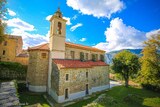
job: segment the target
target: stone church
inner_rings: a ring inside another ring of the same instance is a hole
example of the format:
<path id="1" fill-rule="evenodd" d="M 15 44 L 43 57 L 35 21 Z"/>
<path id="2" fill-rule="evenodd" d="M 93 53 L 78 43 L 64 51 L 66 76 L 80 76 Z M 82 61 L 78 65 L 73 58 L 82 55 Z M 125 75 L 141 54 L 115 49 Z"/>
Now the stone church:
<path id="1" fill-rule="evenodd" d="M 104 61 L 104 59 L 105 51 L 95 48 L 81 45 L 68 42 L 64 41 L 66 40 L 66 22 L 67 22 L 62 16 L 60 9 L 59 8 L 51 18 L 50 21 L 50 32 L 49 43 L 47 43 L 37 46 L 29 48 L 28 47 L 29 55 L 29 59 L 27 77 L 27 81 L 29 90 L 35 92 L 46 92 L 52 97 L 59 103 L 69 101 L 89 95 L 95 92 L 104 90 L 108 88 L 109 88 L 109 67 Z"/>

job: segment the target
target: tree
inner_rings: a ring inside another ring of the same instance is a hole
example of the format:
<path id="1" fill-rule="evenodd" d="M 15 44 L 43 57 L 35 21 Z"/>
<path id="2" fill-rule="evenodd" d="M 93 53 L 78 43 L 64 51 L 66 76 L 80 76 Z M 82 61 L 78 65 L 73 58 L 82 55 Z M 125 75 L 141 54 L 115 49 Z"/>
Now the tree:
<path id="1" fill-rule="evenodd" d="M 150 88 L 156 91 L 160 90 L 160 35 L 152 35 L 148 40 L 144 42 L 145 46 L 142 52 L 143 55 L 141 59 L 140 58 L 141 66 L 141 70 L 140 74 L 139 79 L 142 85 L 143 86 L 147 88 Z"/>
<path id="2" fill-rule="evenodd" d="M 125 81 L 125 86 L 128 87 L 128 84 L 129 78 L 132 74 L 136 74 L 138 71 L 140 67 L 139 61 L 137 56 L 126 50 L 125 50 L 123 51 L 122 51 L 115 55 L 114 60 L 113 58 L 113 62 L 112 69 L 116 72 L 114 73 L 119 73 L 123 78 Z"/>
<path id="3" fill-rule="evenodd" d="M 6 39 L 4 38 L 8 35 L 5 34 L 5 29 L 6 25 L 7 24 L 3 23 L 3 21 L 2 21 L 5 15 L 6 10 L 5 3 L 6 5 L 6 0 L 0 0 L 0 43 Z"/>

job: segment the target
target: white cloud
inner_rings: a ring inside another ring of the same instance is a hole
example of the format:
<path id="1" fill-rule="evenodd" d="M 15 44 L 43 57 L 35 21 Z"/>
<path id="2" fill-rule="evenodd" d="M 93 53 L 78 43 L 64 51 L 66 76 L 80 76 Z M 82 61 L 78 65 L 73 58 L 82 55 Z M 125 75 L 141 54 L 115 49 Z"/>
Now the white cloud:
<path id="1" fill-rule="evenodd" d="M 22 36 L 23 40 L 23 48 L 25 48 L 25 49 L 29 47 L 35 46 L 39 44 L 45 43 L 49 41 L 49 30 L 48 33 L 45 35 L 36 34 L 32 33 L 28 33 L 28 32 L 18 28 L 15 28 L 11 29 L 11 35 L 15 35 Z"/>
<path id="2" fill-rule="evenodd" d="M 12 18 L 14 19 L 10 19 L 6 21 L 7 25 L 7 26 L 12 27 L 18 28 L 24 31 L 34 31 L 35 30 L 33 25 L 30 24 L 18 18 Z"/>
<path id="3" fill-rule="evenodd" d="M 88 15 L 93 15 L 95 17 L 105 17 L 110 18 L 110 16 L 114 13 L 121 11 L 124 7 L 124 3 L 120 0 L 67 0 L 67 4 L 68 6 L 73 8 L 74 10 L 78 10 L 80 13 Z"/>
<path id="4" fill-rule="evenodd" d="M 106 37 L 106 42 L 102 42 L 96 45 L 95 47 L 105 50 L 108 52 L 111 51 L 125 49 L 135 49 L 142 48 L 143 43 L 146 39 L 145 33 L 138 30 L 133 27 L 125 25 L 123 22 L 123 20 L 119 18 L 117 18 L 113 19 L 110 23 L 110 27 L 106 29 L 105 33 Z"/>
<path id="5" fill-rule="evenodd" d="M 9 9 L 8 10 L 8 14 L 11 16 L 16 16 L 16 13 L 13 11 Z"/>
<path id="6" fill-rule="evenodd" d="M 67 23 L 65 24 L 70 25 L 72 24 L 69 17 L 63 17 L 63 19 L 67 20 Z"/>
<path id="7" fill-rule="evenodd" d="M 68 38 L 68 39 L 65 40 L 69 42 L 70 42 L 72 41 Z"/>
<path id="8" fill-rule="evenodd" d="M 87 40 L 86 38 L 81 38 L 79 41 L 83 42 Z"/>
<path id="9" fill-rule="evenodd" d="M 159 35 L 160 35 L 160 29 L 156 30 L 153 30 L 147 33 L 146 32 L 146 37 L 149 38 L 152 36 Z"/>
<path id="10" fill-rule="evenodd" d="M 30 24 L 18 18 L 12 18 L 14 19 L 10 19 L 6 21 L 7 25 L 7 26 L 11 28 L 11 35 L 13 35 L 22 36 L 23 40 L 23 48 L 27 48 L 33 46 L 44 43 L 44 42 L 48 42 L 49 40 L 49 33 L 50 35 L 49 30 L 46 35 L 42 35 L 33 33 L 34 32 L 31 32 L 35 30 L 33 25 Z"/>
<path id="11" fill-rule="evenodd" d="M 76 15 L 75 15 L 71 18 L 74 20 L 75 20 L 79 17 Z"/>
<path id="12" fill-rule="evenodd" d="M 77 24 L 71 27 L 70 30 L 70 31 L 74 31 L 75 30 L 79 27 L 83 26 L 83 24 L 81 23 L 77 23 Z"/>
<path id="13" fill-rule="evenodd" d="M 49 21 L 52 16 L 53 15 L 49 15 L 46 17 L 46 21 L 47 19 Z"/>

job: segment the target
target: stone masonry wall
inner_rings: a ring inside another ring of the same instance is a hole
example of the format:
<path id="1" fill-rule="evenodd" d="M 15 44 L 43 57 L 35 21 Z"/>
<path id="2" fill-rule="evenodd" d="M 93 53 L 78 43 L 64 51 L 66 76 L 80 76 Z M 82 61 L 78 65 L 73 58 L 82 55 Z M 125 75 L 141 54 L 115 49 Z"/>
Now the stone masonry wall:
<path id="1" fill-rule="evenodd" d="M 53 63 L 52 66 L 51 79 L 51 89 L 55 91 L 54 92 L 58 95 L 60 94 L 58 92 L 59 88 L 59 70 L 57 66 L 55 66 L 57 65 Z"/>
<path id="2" fill-rule="evenodd" d="M 88 60 L 91 60 L 92 58 L 92 54 L 98 54 L 98 60 L 100 60 L 100 55 L 104 55 L 106 53 L 102 52 L 97 52 L 91 51 L 80 49 L 73 48 L 67 47 L 66 48 L 65 55 L 65 59 L 71 59 L 71 51 L 74 51 L 75 57 L 75 59 L 80 59 L 80 52 L 84 52 L 84 58 L 86 59 L 86 55 L 85 54 L 88 53 Z"/>
<path id="3" fill-rule="evenodd" d="M 47 85 L 47 81 L 48 69 L 48 51 L 42 51 L 36 50 L 34 51 L 30 51 L 29 54 L 29 61 L 27 75 L 27 81 L 28 81 L 30 85 L 38 86 L 42 86 Z M 46 53 L 46 58 L 42 58 L 42 53 Z"/>
<path id="4" fill-rule="evenodd" d="M 87 84 L 89 85 L 89 89 L 93 88 L 91 87 L 96 87 L 106 85 L 110 84 L 109 83 L 109 77 L 108 77 L 109 75 L 108 66 L 97 66 L 99 67 L 87 68 L 79 68 L 65 69 L 61 69 L 60 72 L 59 89 L 59 96 L 64 95 L 64 91 L 67 87 L 69 89 L 69 93 L 74 93 L 82 91 L 85 91 L 86 87 L 86 83 Z M 69 79 L 67 82 L 66 79 L 66 74 L 69 74 Z M 86 76 L 86 72 L 88 72 L 88 79 Z"/>

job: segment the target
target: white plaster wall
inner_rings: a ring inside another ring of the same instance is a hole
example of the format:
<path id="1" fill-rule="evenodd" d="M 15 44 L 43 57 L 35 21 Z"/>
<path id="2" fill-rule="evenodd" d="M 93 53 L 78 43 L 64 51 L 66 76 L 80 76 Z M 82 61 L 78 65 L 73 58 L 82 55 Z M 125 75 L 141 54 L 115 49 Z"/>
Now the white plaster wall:
<path id="1" fill-rule="evenodd" d="M 61 51 L 52 51 L 51 53 L 53 57 L 51 58 L 56 59 L 64 59 L 65 57 L 65 52 Z"/>
<path id="2" fill-rule="evenodd" d="M 35 86 L 29 85 L 29 90 L 33 92 L 46 92 L 46 86 Z"/>
<path id="3" fill-rule="evenodd" d="M 48 75 L 48 82 L 47 80 L 48 84 L 47 90 L 48 89 L 47 91 L 50 96 L 51 92 L 51 77 L 52 63 L 52 56 L 53 58 L 52 53 L 50 50 L 49 55 L 49 62 Z"/>
<path id="4" fill-rule="evenodd" d="M 74 100 L 75 99 L 76 99 L 86 96 L 85 91 L 82 91 L 80 92 L 69 94 L 69 98 L 67 99 L 66 100 L 64 95 L 62 96 L 58 96 L 58 103 L 60 103 Z"/>
<path id="5" fill-rule="evenodd" d="M 52 89 L 50 89 L 50 94 L 54 100 L 58 102 L 58 96 L 54 90 Z"/>
<path id="6" fill-rule="evenodd" d="M 58 95 L 54 92 L 55 91 L 51 89 L 50 91 L 50 95 L 59 103 L 61 103 L 74 100 L 75 99 L 81 98 L 86 96 L 86 95 L 85 91 L 77 92 L 78 93 L 73 93 L 69 94 L 69 98 L 67 99 L 66 100 L 64 95 L 60 96 L 56 96 Z M 95 92 L 100 91 L 107 89 L 109 89 L 109 85 L 103 85 L 105 86 L 93 87 L 89 90 L 89 94 L 91 94 Z"/>
<path id="7" fill-rule="evenodd" d="M 109 84 L 107 85 L 96 87 L 92 87 L 90 90 L 91 93 L 98 92 L 96 91 L 101 91 L 107 89 L 109 89 Z"/>

